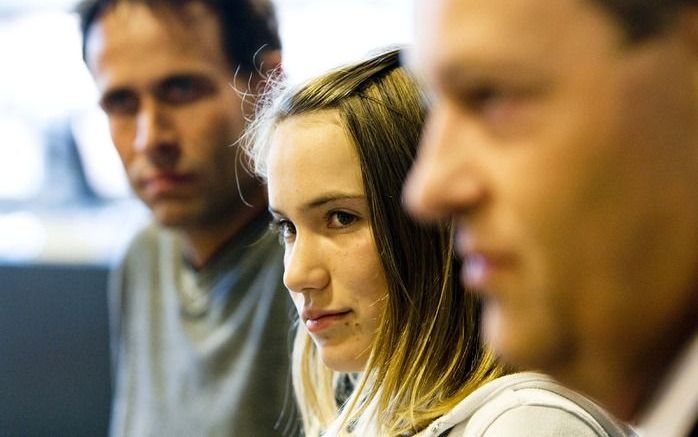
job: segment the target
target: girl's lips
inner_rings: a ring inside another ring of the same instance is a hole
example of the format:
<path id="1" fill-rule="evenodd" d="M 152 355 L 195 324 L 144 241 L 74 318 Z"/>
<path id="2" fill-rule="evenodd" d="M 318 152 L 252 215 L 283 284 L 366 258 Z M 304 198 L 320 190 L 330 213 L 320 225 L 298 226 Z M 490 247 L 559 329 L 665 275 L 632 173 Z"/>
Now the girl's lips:
<path id="1" fill-rule="evenodd" d="M 309 332 L 316 333 L 324 330 L 343 320 L 352 310 L 346 310 L 348 311 L 334 312 L 327 312 L 316 314 L 310 314 L 308 315 L 304 314 L 305 325 Z"/>

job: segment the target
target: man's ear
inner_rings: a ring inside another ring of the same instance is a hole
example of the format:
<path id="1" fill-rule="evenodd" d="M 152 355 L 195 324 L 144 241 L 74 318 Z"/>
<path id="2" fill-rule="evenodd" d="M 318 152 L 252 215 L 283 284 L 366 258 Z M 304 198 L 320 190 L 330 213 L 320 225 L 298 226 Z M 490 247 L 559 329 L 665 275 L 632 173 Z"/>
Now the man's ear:
<path id="1" fill-rule="evenodd" d="M 690 46 L 692 50 L 695 59 L 698 60 L 698 6 L 688 5 L 690 6 L 685 6 L 682 12 L 680 12 L 681 16 L 679 20 L 680 31 Z"/>
<path id="2" fill-rule="evenodd" d="M 275 50 L 270 50 L 263 53 L 260 60 L 257 64 L 257 71 L 254 75 L 253 82 L 252 84 L 256 95 L 264 91 L 264 90 L 268 83 L 278 79 L 283 76 L 282 61 L 281 51 L 277 49 Z"/>
<path id="3" fill-rule="evenodd" d="M 260 64 L 260 69 L 262 72 L 269 71 L 273 71 L 277 70 L 281 68 L 281 60 L 282 62 L 281 50 L 277 49 L 273 50 L 267 51 L 262 55 L 262 61 Z"/>
<path id="4" fill-rule="evenodd" d="M 243 103 L 243 115 L 248 122 L 254 114 L 259 97 L 266 91 L 267 86 L 274 84 L 283 78 L 283 72 L 281 64 L 281 50 L 269 50 L 260 55 L 255 62 L 256 70 L 244 76 L 244 83 L 239 76 L 232 81 L 237 86 L 237 93 L 244 96 Z"/>

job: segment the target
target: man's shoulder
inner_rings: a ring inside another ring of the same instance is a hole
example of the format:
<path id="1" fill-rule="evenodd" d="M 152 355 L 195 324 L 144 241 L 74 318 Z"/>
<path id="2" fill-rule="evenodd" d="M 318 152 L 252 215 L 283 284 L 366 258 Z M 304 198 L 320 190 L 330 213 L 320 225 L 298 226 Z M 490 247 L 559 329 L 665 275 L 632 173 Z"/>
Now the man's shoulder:
<path id="1" fill-rule="evenodd" d="M 279 244 L 278 237 L 275 233 L 267 229 L 259 234 L 250 244 L 248 244 L 247 256 L 252 257 L 259 257 L 271 262 L 276 262 L 278 257 L 279 258 L 283 257 L 284 250 L 282 246 Z"/>
<path id="2" fill-rule="evenodd" d="M 141 272 L 149 270 L 148 266 L 158 263 L 165 256 L 181 249 L 177 239 L 173 233 L 164 229 L 153 221 L 135 233 L 126 246 L 124 251 L 115 264 L 111 275 L 129 275 L 136 271 Z"/>
<path id="3" fill-rule="evenodd" d="M 278 236 L 273 232 L 269 230 L 267 219 L 258 219 L 249 225 L 245 231 L 232 240 L 227 246 L 216 263 L 215 269 L 220 269 L 222 265 L 229 267 L 234 265 L 244 269 L 257 271 L 282 265 L 284 249 L 278 242 Z"/>
<path id="4" fill-rule="evenodd" d="M 160 237 L 164 235 L 164 229 L 155 222 L 150 222 L 138 231 L 135 233 L 128 246 L 129 250 L 140 247 L 155 245 Z"/>
<path id="5" fill-rule="evenodd" d="M 130 258 L 144 251 L 157 249 L 169 244 L 174 244 L 176 238 L 174 233 L 164 228 L 155 222 L 151 222 L 135 233 L 128 244 L 123 258 Z"/>

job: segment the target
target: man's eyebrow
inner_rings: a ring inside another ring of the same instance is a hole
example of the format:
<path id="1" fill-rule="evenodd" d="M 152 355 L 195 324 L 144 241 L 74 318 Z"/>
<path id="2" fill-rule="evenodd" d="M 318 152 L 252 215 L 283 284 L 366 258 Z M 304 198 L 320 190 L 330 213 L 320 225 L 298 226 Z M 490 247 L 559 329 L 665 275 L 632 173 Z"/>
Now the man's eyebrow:
<path id="1" fill-rule="evenodd" d="M 176 84 L 180 82 L 191 81 L 200 81 L 207 82 L 211 80 L 204 74 L 200 72 L 196 71 L 182 71 L 170 75 L 166 77 L 159 80 L 158 83 L 159 86 L 167 85 Z"/>
<path id="2" fill-rule="evenodd" d="M 150 91 L 160 88 L 187 81 L 202 82 L 206 82 L 210 81 L 205 74 L 197 71 L 183 70 L 158 79 L 147 85 L 146 89 Z M 133 92 L 133 86 L 129 84 L 114 84 L 107 87 L 102 91 L 102 95 L 107 95 L 116 93 Z"/>
<path id="3" fill-rule="evenodd" d="M 341 193 L 326 193 L 305 203 L 301 208 L 303 210 L 309 210 L 316 209 L 332 202 L 340 201 L 365 200 L 367 195 L 363 194 Z M 269 207 L 269 211 L 273 214 L 280 215 L 285 215 L 283 212 L 272 207 Z"/>
<path id="4" fill-rule="evenodd" d="M 111 98 L 128 95 L 134 94 L 130 88 L 126 86 L 117 86 L 108 88 L 103 91 L 99 97 L 100 103 Z"/>

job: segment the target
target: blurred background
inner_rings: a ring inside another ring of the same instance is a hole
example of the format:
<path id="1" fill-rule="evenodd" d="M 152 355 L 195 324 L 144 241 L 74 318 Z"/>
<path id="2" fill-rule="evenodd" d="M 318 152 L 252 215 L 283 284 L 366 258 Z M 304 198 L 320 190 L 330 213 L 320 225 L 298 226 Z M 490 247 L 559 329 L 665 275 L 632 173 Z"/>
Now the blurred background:
<path id="1" fill-rule="evenodd" d="M 106 121 L 97 104 L 96 90 L 81 58 L 78 20 L 73 11 L 77 0 L 0 0 L 0 199 L 0 436 L 93 436 L 106 434 L 110 394 L 107 317 L 105 287 L 108 268 L 115 262 L 133 234 L 148 220 L 148 213 L 130 193 L 120 163 L 109 138 Z M 379 46 L 411 42 L 411 3 L 404 0 L 276 0 L 284 48 L 284 65 L 291 81 L 296 82 L 363 55 Z"/>

